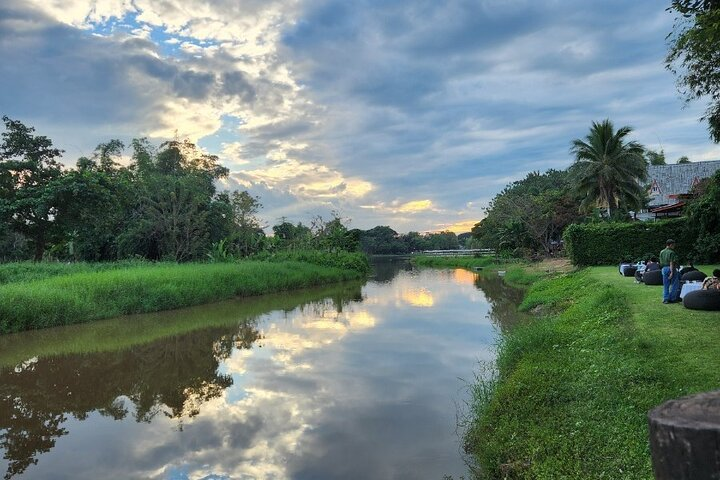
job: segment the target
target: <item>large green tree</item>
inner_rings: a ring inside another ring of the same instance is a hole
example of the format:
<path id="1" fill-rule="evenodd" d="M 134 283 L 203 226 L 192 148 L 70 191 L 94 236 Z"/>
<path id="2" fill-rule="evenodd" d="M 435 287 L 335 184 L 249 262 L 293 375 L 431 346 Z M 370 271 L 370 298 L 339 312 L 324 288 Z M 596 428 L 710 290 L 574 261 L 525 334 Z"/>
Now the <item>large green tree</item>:
<path id="1" fill-rule="evenodd" d="M 679 88 L 688 101 L 707 97 L 709 104 L 703 117 L 708 123 L 711 138 L 716 142 L 720 142 L 720 0 L 674 0 L 668 10 L 677 14 L 673 32 L 668 36 L 669 50 L 666 60 L 667 68 L 676 75 Z"/>
<path id="2" fill-rule="evenodd" d="M 601 122 L 593 122 L 589 134 L 583 139 L 573 140 L 571 151 L 575 157 L 573 168 L 577 190 L 584 196 L 581 207 L 587 209 L 597 206 L 606 209 L 609 217 L 613 217 L 613 212 L 620 206 L 631 209 L 641 209 L 645 197 L 643 183 L 647 177 L 647 169 L 643 146 L 634 141 L 628 141 L 627 137 L 633 130 L 627 126 L 621 127 L 616 131 L 611 121 L 607 119 Z"/>
<path id="3" fill-rule="evenodd" d="M 482 246 L 500 251 L 527 250 L 551 253 L 554 243 L 560 240 L 562 233 L 567 225 L 581 219 L 577 209 L 580 201 L 571 184 L 571 175 L 566 171 L 550 170 L 544 173 L 531 172 L 523 179 L 510 184 L 492 199 L 486 211 L 486 217 L 472 228 L 472 235 Z"/>
<path id="4" fill-rule="evenodd" d="M 62 175 L 62 168 L 57 159 L 61 157 L 62 151 L 54 147 L 51 140 L 47 137 L 34 134 L 35 129 L 4 115 L 5 131 L 1 134 L 0 149 L 0 220 L 14 230 L 30 239 L 34 247 L 34 259 L 37 261 L 42 259 L 47 243 L 53 240 L 61 233 L 56 218 L 59 210 L 57 194 L 58 181 Z"/>

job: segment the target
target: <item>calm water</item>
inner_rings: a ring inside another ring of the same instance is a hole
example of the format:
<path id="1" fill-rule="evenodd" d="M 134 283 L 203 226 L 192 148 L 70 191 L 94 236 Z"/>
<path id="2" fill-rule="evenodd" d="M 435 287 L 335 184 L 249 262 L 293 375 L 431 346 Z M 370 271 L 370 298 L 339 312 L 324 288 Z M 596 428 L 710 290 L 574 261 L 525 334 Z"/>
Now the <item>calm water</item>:
<path id="1" fill-rule="evenodd" d="M 438 479 L 466 474 L 455 425 L 458 408 L 466 398 L 465 386 L 479 360 L 490 360 L 497 331 L 515 322 L 518 293 L 493 278 L 483 278 L 464 270 L 415 270 L 401 260 L 377 264 L 375 276 L 365 284 L 352 284 L 173 311 L 0 337 L 0 466 L 7 478 L 72 479 L 129 478 L 194 479 Z"/>

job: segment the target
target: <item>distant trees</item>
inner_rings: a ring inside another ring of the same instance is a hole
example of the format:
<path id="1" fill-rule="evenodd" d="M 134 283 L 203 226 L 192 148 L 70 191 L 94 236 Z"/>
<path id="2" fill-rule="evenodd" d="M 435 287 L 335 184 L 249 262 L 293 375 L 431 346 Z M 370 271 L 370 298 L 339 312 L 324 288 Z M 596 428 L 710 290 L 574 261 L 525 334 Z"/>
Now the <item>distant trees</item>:
<path id="1" fill-rule="evenodd" d="M 457 236 L 454 232 L 447 231 L 422 234 L 415 232 L 410 232 L 406 234 L 399 234 L 394 230 L 388 226 L 377 226 L 371 229 L 361 232 L 360 239 L 361 249 L 365 252 L 371 254 L 385 255 L 394 254 L 404 254 L 426 250 L 449 250 L 461 248 Z"/>
<path id="2" fill-rule="evenodd" d="M 703 120 L 707 120 L 711 138 L 716 142 L 720 142 L 720 3 L 716 0 L 673 0 L 669 9 L 679 15 L 674 26 L 674 31 L 668 36 L 670 48 L 666 60 L 666 67 L 676 75 L 679 88 L 688 101 L 708 97 L 709 101 Z"/>
<path id="3" fill-rule="evenodd" d="M 679 164 L 687 164 L 691 163 L 688 157 L 686 156 L 681 156 L 677 161 L 676 163 Z"/>
<path id="4" fill-rule="evenodd" d="M 629 126 L 621 127 L 616 132 L 611 121 L 607 119 L 601 122 L 593 122 L 589 134 L 583 139 L 573 140 L 571 151 L 575 157 L 573 169 L 575 177 L 575 186 L 584 196 L 581 207 L 586 208 L 597 206 L 606 208 L 609 218 L 621 203 L 632 209 L 642 208 L 645 195 L 643 184 L 647 176 L 647 169 L 642 145 L 634 141 L 627 141 L 626 137 L 632 130 Z"/>

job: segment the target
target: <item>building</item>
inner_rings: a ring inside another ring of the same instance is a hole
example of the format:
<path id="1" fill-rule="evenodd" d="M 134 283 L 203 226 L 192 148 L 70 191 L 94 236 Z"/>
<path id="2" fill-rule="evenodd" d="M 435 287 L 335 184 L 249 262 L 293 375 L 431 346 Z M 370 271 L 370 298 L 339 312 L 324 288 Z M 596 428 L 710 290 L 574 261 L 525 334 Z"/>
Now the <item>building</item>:
<path id="1" fill-rule="evenodd" d="M 652 165 L 648 166 L 649 195 L 650 199 L 648 212 L 643 212 L 638 218 L 647 219 L 679 216 L 691 190 L 696 185 L 703 179 L 713 176 L 716 171 L 720 170 L 720 160 L 713 161 L 693 162 L 685 164 L 661 165 Z"/>

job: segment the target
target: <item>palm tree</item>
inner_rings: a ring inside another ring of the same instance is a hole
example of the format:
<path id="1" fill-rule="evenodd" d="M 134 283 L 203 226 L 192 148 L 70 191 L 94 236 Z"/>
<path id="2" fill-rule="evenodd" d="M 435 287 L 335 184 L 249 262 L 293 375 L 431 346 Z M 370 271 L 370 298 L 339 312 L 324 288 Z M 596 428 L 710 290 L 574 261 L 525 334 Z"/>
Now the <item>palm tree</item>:
<path id="1" fill-rule="evenodd" d="M 584 196 L 581 206 L 585 208 L 594 205 L 607 208 L 608 216 L 622 203 L 631 208 L 641 207 L 644 200 L 644 191 L 642 185 L 647 177 L 647 166 L 644 156 L 644 147 L 635 141 L 626 142 L 625 137 L 633 130 L 626 126 L 615 131 L 611 121 L 607 119 L 600 123 L 594 122 L 585 140 L 577 139 L 572 142 L 571 152 L 575 157 L 574 169 L 576 173 L 576 187 Z"/>

